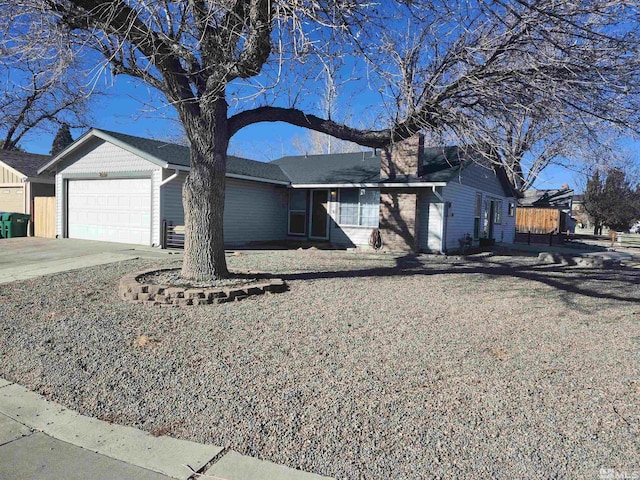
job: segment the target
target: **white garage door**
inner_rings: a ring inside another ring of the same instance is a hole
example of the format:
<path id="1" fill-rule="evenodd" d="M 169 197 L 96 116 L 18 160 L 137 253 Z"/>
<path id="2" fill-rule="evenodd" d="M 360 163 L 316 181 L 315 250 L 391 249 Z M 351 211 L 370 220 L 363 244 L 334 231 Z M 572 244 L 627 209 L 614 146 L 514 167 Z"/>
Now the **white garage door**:
<path id="1" fill-rule="evenodd" d="M 107 180 L 68 180 L 68 237 L 72 238 L 147 245 L 151 245 L 151 179 L 109 179 Z"/>
<path id="2" fill-rule="evenodd" d="M 24 208 L 25 204 L 24 199 L 24 187 L 0 187 L 0 212 L 4 212 L 25 213 Z"/>

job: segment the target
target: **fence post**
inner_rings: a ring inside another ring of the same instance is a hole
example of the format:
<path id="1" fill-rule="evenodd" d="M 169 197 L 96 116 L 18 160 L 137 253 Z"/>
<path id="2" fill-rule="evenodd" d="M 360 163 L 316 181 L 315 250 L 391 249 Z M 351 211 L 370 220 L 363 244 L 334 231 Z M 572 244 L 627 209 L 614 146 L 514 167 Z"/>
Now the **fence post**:
<path id="1" fill-rule="evenodd" d="M 166 250 L 167 246 L 167 222 L 164 218 L 162 221 L 161 246 L 161 248 Z"/>

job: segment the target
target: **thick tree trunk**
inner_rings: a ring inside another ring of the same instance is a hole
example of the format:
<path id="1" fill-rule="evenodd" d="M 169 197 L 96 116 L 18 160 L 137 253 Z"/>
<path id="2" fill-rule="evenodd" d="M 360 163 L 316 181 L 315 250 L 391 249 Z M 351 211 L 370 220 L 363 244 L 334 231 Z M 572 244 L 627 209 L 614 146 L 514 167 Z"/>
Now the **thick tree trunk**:
<path id="1" fill-rule="evenodd" d="M 229 137 L 227 123 L 227 105 L 223 98 L 203 108 L 200 118 L 192 123 L 185 124 L 186 131 L 191 143 L 191 169 L 183 188 L 183 203 L 185 215 L 185 237 L 184 256 L 181 275 L 184 279 L 196 281 L 205 281 L 223 278 L 228 275 L 225 255 L 223 225 L 227 152 Z M 204 111 L 207 107 L 212 111 Z"/>

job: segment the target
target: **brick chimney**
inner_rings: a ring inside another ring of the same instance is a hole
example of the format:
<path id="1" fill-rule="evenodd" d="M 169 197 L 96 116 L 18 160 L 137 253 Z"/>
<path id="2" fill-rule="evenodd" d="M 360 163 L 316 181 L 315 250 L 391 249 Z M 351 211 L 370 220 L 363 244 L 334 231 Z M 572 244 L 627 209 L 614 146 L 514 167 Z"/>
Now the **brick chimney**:
<path id="1" fill-rule="evenodd" d="M 415 135 L 408 139 L 394 144 L 389 147 L 384 148 L 381 153 L 381 161 L 380 174 L 381 180 L 386 180 L 403 179 L 406 177 L 415 177 L 420 175 L 420 158 L 424 151 L 424 135 Z"/>

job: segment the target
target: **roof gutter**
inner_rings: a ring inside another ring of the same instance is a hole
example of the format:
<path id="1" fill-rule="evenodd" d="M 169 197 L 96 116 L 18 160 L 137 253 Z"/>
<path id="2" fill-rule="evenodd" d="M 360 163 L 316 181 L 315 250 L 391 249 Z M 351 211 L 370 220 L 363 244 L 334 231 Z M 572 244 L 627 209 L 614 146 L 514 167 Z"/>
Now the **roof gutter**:
<path id="1" fill-rule="evenodd" d="M 408 182 L 404 183 L 396 182 L 395 183 L 389 182 L 378 182 L 374 183 L 347 183 L 325 184 L 292 184 L 290 188 L 299 189 L 305 189 L 314 188 L 318 189 L 329 188 L 378 188 L 382 187 L 387 188 L 429 188 L 442 187 L 446 186 L 446 182 Z"/>
<path id="2" fill-rule="evenodd" d="M 275 180 L 245 175 L 238 174 L 234 174 L 226 173 L 225 177 L 237 179 L 253 181 L 258 182 L 267 183 L 279 185 L 289 186 L 290 182 Z"/>

